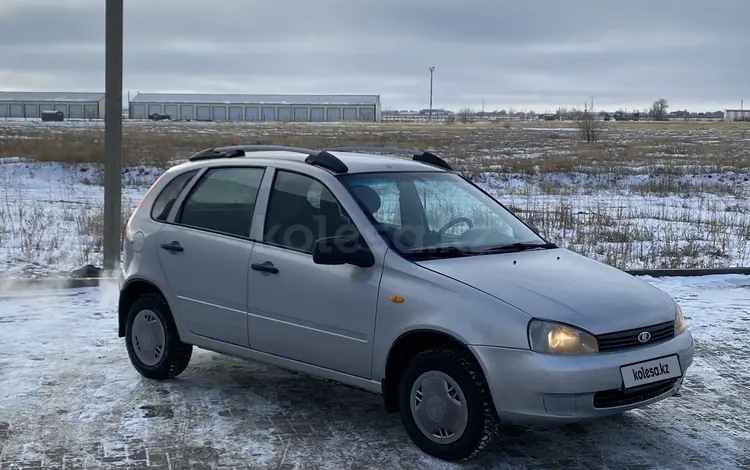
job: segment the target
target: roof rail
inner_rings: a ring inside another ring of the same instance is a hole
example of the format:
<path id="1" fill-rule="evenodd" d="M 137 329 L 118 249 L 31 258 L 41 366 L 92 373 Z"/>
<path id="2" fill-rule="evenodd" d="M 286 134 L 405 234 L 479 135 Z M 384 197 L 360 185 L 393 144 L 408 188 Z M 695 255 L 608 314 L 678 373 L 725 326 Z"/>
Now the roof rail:
<path id="1" fill-rule="evenodd" d="M 305 162 L 309 164 L 321 167 L 335 173 L 348 173 L 348 167 L 338 158 L 325 150 L 321 151 L 297 147 L 266 145 L 238 145 L 236 146 L 216 147 L 205 149 L 195 154 L 188 159 L 190 161 L 199 161 L 213 159 L 243 157 L 252 152 L 273 151 L 285 151 L 298 153 L 307 155 Z"/>
<path id="2" fill-rule="evenodd" d="M 372 153 L 388 153 L 393 154 L 408 155 L 412 157 L 412 160 L 441 168 L 449 171 L 453 171 L 453 168 L 441 158 L 431 152 L 418 150 L 400 149 L 381 147 L 337 147 L 335 148 L 328 148 L 323 151 L 363 152 Z"/>
<path id="3" fill-rule="evenodd" d="M 187 159 L 192 162 L 218 158 L 232 158 L 242 156 L 244 156 L 244 152 L 242 152 L 235 150 L 224 150 L 217 148 L 212 147 L 200 151 L 194 154 Z"/>
<path id="4" fill-rule="evenodd" d="M 305 160 L 306 163 L 324 168 L 335 173 L 348 173 L 348 166 L 334 155 L 324 150 L 318 151 L 311 152 Z"/>
<path id="5" fill-rule="evenodd" d="M 222 158 L 233 158 L 246 156 L 246 154 L 250 152 L 273 151 L 286 151 L 307 154 L 318 153 L 314 150 L 296 147 L 267 145 L 239 145 L 235 146 L 215 147 L 205 149 L 189 157 L 188 161 L 197 161 Z"/>
<path id="6" fill-rule="evenodd" d="M 415 155 L 411 158 L 415 161 L 431 165 L 450 171 L 454 171 L 453 167 L 444 160 L 438 156 L 428 151 L 425 151 L 420 154 Z"/>

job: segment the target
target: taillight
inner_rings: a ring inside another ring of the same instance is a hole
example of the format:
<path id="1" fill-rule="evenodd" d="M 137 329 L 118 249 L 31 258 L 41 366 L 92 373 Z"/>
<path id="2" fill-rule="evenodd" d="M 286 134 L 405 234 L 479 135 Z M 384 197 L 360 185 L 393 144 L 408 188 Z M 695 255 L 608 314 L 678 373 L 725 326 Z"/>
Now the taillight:
<path id="1" fill-rule="evenodd" d="M 124 244 L 126 236 L 132 221 L 134 217 L 140 206 L 145 198 L 145 195 L 138 203 L 136 207 L 129 217 L 127 222 L 124 225 L 122 229 L 121 240 L 121 252 L 124 248 Z"/>

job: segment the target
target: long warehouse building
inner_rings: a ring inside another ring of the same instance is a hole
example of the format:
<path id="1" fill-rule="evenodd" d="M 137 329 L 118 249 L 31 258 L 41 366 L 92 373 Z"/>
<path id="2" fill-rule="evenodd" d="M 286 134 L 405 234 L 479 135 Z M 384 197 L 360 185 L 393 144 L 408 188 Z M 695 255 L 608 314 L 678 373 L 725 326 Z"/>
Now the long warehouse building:
<path id="1" fill-rule="evenodd" d="M 750 110 L 744 109 L 736 110 L 738 109 L 728 109 L 724 111 L 724 121 L 750 121 Z"/>
<path id="2" fill-rule="evenodd" d="M 0 118 L 40 118 L 43 111 L 61 111 L 66 119 L 104 119 L 105 93 L 73 93 L 51 92 L 20 92 L 0 91 Z"/>
<path id="3" fill-rule="evenodd" d="M 272 95 L 250 94 L 179 94 L 139 93 L 130 101 L 129 114 L 130 119 L 146 119 L 155 114 L 169 115 L 173 120 L 271 122 L 325 122 L 360 121 L 379 122 L 381 118 L 381 103 L 379 95 Z"/>

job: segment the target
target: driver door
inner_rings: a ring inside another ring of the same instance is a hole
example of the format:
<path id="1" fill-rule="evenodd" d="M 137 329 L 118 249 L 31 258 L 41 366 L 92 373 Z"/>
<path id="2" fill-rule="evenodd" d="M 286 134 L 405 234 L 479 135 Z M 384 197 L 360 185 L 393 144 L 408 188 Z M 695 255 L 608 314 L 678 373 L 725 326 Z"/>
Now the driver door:
<path id="1" fill-rule="evenodd" d="M 269 198 L 263 230 L 263 239 L 257 242 L 251 255 L 248 279 L 248 303 L 250 344 L 253 349 L 263 352 L 363 378 L 370 378 L 378 289 L 383 268 L 382 259 L 376 259 L 375 266 L 364 268 L 347 265 L 321 265 L 313 263 L 312 252 L 314 240 L 339 234 L 344 226 L 357 230 L 334 196 L 324 184 L 308 175 L 277 169 Z"/>

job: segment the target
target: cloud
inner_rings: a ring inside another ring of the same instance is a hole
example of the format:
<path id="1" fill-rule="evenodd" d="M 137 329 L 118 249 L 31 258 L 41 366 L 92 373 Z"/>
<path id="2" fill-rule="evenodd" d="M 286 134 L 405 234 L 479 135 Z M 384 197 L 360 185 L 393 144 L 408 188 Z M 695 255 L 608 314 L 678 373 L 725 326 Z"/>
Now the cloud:
<path id="1" fill-rule="evenodd" d="M 274 2 L 254 0 L 125 0 L 124 82 L 126 90 L 148 92 L 327 93 L 380 93 L 386 108 L 417 109 L 429 105 L 429 66 L 435 66 L 434 99 L 435 107 L 479 106 L 484 100 L 486 108 L 554 109 L 560 106 L 579 106 L 593 95 L 599 108 L 646 107 L 657 97 L 666 97 L 675 109 L 687 108 L 712 110 L 737 106 L 740 99 L 750 98 L 747 82 L 750 66 L 744 58 L 750 39 L 750 31 L 743 22 L 750 12 L 748 0 L 677 0 L 606 2 L 599 0 L 546 0 L 502 1 L 368 0 L 278 0 Z M 0 5 L 0 75 L 4 89 L 86 91 L 104 89 L 104 2 L 100 0 L 4 0 Z"/>

